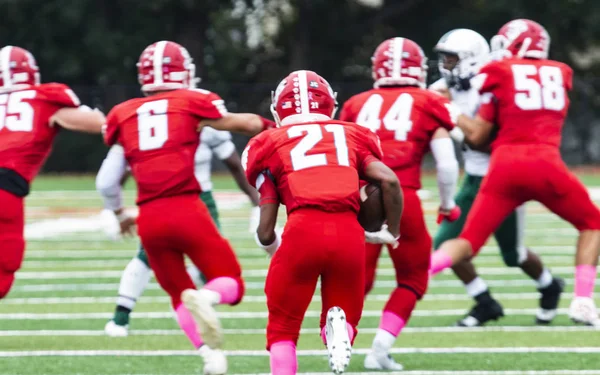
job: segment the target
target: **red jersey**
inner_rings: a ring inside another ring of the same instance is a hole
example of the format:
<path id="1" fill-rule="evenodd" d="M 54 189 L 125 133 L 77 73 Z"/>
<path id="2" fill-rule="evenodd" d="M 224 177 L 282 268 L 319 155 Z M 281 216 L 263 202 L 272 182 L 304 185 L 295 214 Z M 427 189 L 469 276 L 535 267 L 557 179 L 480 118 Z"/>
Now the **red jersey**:
<path id="1" fill-rule="evenodd" d="M 495 123 L 498 128 L 498 133 L 492 144 L 492 150 L 501 145 L 530 144 L 546 144 L 556 148 L 560 147 L 562 126 L 566 117 L 569 105 L 568 91 L 572 89 L 572 68 L 562 63 L 550 60 L 518 59 L 507 59 L 492 62 L 482 68 L 477 78 L 480 92 L 486 103 L 480 108 L 479 115 L 487 121 Z"/>
<path id="2" fill-rule="evenodd" d="M 36 176 L 51 150 L 54 138 L 58 131 L 58 127 L 50 123 L 50 118 L 60 109 L 66 107 L 78 107 L 80 103 L 78 98 L 68 86 L 57 83 L 49 83 L 29 87 L 21 90 L 4 93 L 0 93 L 0 168 L 9 169 L 17 173 L 29 183 Z"/>
<path id="3" fill-rule="evenodd" d="M 138 192 L 137 205 L 142 204 L 151 200 L 185 194 L 200 194 L 201 188 L 194 174 L 194 156 L 199 144 L 199 122 L 203 119 L 220 119 L 227 113 L 223 100 L 217 95 L 209 91 L 196 89 L 180 89 L 161 93 L 142 98 L 133 99 L 115 106 L 108 115 L 104 141 L 109 145 L 117 143 L 122 145 L 133 176 L 137 182 Z"/>
<path id="4" fill-rule="evenodd" d="M 382 156 L 379 141 L 373 133 L 355 124 L 331 120 L 287 125 L 263 132 L 250 140 L 243 154 L 242 159 L 248 181 L 260 191 L 265 178 L 272 177 L 276 185 L 280 201 L 286 206 L 288 214 L 299 207 L 314 207 L 330 212 L 359 211 L 359 176 L 364 176 L 364 170 L 369 163 L 380 160 Z"/>
<path id="5" fill-rule="evenodd" d="M 454 127 L 448 108 L 449 101 L 442 96 L 432 91 L 410 86 L 373 89 L 354 96 L 345 102 L 339 118 L 344 121 L 351 121 L 370 129 L 380 137 L 383 154 L 383 162 L 389 167 L 394 170 L 400 181 L 402 186 L 417 189 L 421 188 L 421 166 L 423 158 L 429 150 L 429 145 L 433 135 L 440 126 L 450 130 Z"/>

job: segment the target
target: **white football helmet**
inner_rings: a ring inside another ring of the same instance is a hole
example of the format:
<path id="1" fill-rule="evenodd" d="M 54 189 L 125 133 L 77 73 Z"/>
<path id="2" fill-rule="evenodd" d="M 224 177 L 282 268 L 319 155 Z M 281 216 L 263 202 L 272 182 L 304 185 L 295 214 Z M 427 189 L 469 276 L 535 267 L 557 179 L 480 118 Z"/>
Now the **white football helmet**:
<path id="1" fill-rule="evenodd" d="M 448 32 L 440 39 L 434 49 L 439 55 L 439 71 L 446 81 L 449 87 L 455 87 L 462 90 L 468 90 L 470 87 L 470 79 L 478 73 L 481 67 L 489 61 L 490 53 L 490 49 L 489 45 L 484 37 L 475 31 L 468 29 L 456 29 Z"/>

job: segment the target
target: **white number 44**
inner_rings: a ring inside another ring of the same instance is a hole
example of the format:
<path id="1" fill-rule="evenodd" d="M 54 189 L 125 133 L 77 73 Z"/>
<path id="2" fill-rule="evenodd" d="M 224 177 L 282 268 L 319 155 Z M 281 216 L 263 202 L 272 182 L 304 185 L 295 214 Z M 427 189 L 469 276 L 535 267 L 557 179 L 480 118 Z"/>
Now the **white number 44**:
<path id="1" fill-rule="evenodd" d="M 398 141 L 406 141 L 408 134 L 412 128 L 411 115 L 414 99 L 409 93 L 404 93 L 399 96 L 381 119 L 382 115 L 381 111 L 384 100 L 382 96 L 378 94 L 371 95 L 364 104 L 357 117 L 356 123 L 362 126 L 369 128 L 371 131 L 376 132 L 380 129 L 382 121 L 385 129 L 394 132 L 394 139 Z"/>

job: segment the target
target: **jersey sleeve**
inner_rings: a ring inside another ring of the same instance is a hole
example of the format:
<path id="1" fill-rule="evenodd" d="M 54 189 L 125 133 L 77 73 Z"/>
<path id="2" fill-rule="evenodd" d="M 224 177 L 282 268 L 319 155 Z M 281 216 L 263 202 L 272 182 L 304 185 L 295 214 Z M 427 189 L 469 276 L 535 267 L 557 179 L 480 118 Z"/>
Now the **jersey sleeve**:
<path id="1" fill-rule="evenodd" d="M 110 146 L 114 145 L 117 141 L 119 133 L 119 127 L 117 115 L 116 111 L 118 107 L 114 107 L 109 113 L 106 118 L 106 123 L 103 127 L 102 131 L 105 143 Z"/>
<path id="2" fill-rule="evenodd" d="M 75 108 L 81 105 L 80 101 L 76 94 L 67 86 L 63 84 L 57 83 L 41 84 L 38 89 L 43 96 L 44 100 L 60 107 L 73 107 Z"/>
<path id="3" fill-rule="evenodd" d="M 259 205 L 261 206 L 267 204 L 279 204 L 280 200 L 274 178 L 268 170 L 265 170 L 258 175 L 256 183 L 256 188 L 259 194 Z"/>
<path id="4" fill-rule="evenodd" d="M 236 149 L 232 139 L 231 133 L 227 131 L 221 131 L 213 129 L 209 127 L 205 127 L 202 131 L 202 142 L 205 142 L 209 147 L 213 153 L 218 159 L 223 160 L 228 158 L 234 153 Z"/>
<path id="5" fill-rule="evenodd" d="M 265 145 L 267 138 L 263 135 L 267 134 L 263 132 L 251 139 L 242 153 L 241 162 L 246 174 L 246 177 L 250 185 L 256 188 L 258 176 L 268 168 L 265 162 L 266 158 Z"/>
<path id="6" fill-rule="evenodd" d="M 427 108 L 434 119 L 438 122 L 440 126 L 448 130 L 452 130 L 455 127 L 457 115 L 453 109 L 451 102 L 446 98 L 437 92 L 431 91 L 429 96 L 430 98 L 430 104 Z"/>
<path id="7" fill-rule="evenodd" d="M 358 168 L 359 174 L 363 174 L 369 164 L 376 161 L 380 161 L 383 157 L 383 153 L 382 151 L 379 137 L 373 132 L 368 129 L 357 126 L 358 131 L 360 132 L 359 136 L 358 153 Z"/>
<path id="8" fill-rule="evenodd" d="M 122 196 L 121 181 L 127 170 L 127 164 L 122 146 L 116 144 L 112 146 L 103 162 L 99 171 L 96 177 L 96 188 L 102 197 L 103 199 L 105 208 L 113 211 L 122 207 Z"/>
<path id="9" fill-rule="evenodd" d="M 483 119 L 488 122 L 493 123 L 495 122 L 497 111 L 497 102 L 494 97 L 491 93 L 486 93 L 480 96 L 480 104 L 479 109 L 477 114 Z"/>
<path id="10" fill-rule="evenodd" d="M 228 112 L 223 99 L 216 94 L 206 90 L 198 89 L 187 89 L 187 95 L 190 100 L 190 107 L 189 109 L 193 114 L 202 119 L 219 119 L 224 117 Z"/>
<path id="11" fill-rule="evenodd" d="M 506 71 L 503 65 L 501 65 L 501 61 L 496 61 L 483 66 L 478 75 L 472 79 L 473 86 L 479 90 L 480 94 L 489 93 L 497 97 L 497 92 L 500 88 L 503 81 L 510 78 L 507 76 Z"/>

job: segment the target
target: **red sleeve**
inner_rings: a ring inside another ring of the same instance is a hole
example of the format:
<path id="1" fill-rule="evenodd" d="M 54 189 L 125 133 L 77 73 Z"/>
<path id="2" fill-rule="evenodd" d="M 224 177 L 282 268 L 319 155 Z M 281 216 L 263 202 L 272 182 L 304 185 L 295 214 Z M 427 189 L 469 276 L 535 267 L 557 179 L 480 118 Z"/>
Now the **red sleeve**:
<path id="1" fill-rule="evenodd" d="M 497 92 L 500 88 L 503 81 L 507 79 L 512 80 L 512 77 L 508 77 L 504 66 L 500 60 L 495 62 L 492 62 L 486 65 L 481 69 L 479 74 L 473 79 L 474 86 L 478 89 L 481 94 L 490 93 L 497 97 Z"/>
<path id="2" fill-rule="evenodd" d="M 383 154 L 380 143 L 379 137 L 373 132 L 366 128 L 356 126 L 359 132 L 358 157 L 359 157 L 358 166 L 359 173 L 362 175 L 369 164 L 375 161 L 381 161 Z"/>
<path id="3" fill-rule="evenodd" d="M 117 106 L 111 110 L 106 118 L 106 123 L 103 128 L 103 135 L 105 143 L 109 146 L 111 146 L 117 143 L 119 127 L 118 119 L 116 113 Z"/>
<path id="4" fill-rule="evenodd" d="M 352 110 L 352 100 L 350 99 L 344 103 L 340 113 L 339 118 L 341 121 L 354 122 L 356 118 L 356 117 Z"/>
<path id="5" fill-rule="evenodd" d="M 480 101 L 480 106 L 478 111 L 478 115 L 486 121 L 491 123 L 495 122 L 497 111 L 497 102 L 491 93 L 486 93 L 481 96 Z"/>
<path id="6" fill-rule="evenodd" d="M 430 100 L 430 104 L 427 108 L 434 119 L 438 122 L 440 126 L 448 130 L 452 130 L 455 126 L 456 119 L 453 118 L 450 108 L 450 102 L 447 98 L 436 92 L 428 91 L 429 96 Z"/>
<path id="7" fill-rule="evenodd" d="M 223 99 L 216 94 L 206 90 L 196 89 L 186 90 L 191 103 L 189 110 L 196 116 L 203 119 L 219 119 L 225 116 L 228 112 Z"/>
<path id="8" fill-rule="evenodd" d="M 265 152 L 266 148 L 264 145 L 267 140 L 265 136 L 268 132 L 268 131 L 259 134 L 250 140 L 243 152 L 241 157 L 242 165 L 245 171 L 247 179 L 251 186 L 257 188 L 257 180 L 260 174 L 267 169 Z"/>
<path id="9" fill-rule="evenodd" d="M 268 204 L 279 204 L 280 202 L 279 196 L 275 182 L 272 176 L 269 171 L 265 171 L 260 173 L 257 179 L 256 186 L 258 192 L 260 197 L 259 204 L 260 206 Z"/>
<path id="10" fill-rule="evenodd" d="M 75 93 L 66 85 L 58 83 L 49 83 L 47 84 L 43 84 L 38 86 L 38 91 L 42 95 L 44 100 L 60 107 L 78 107 L 81 105 L 79 99 Z"/>

